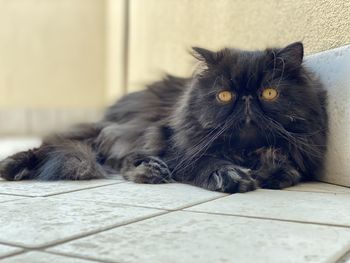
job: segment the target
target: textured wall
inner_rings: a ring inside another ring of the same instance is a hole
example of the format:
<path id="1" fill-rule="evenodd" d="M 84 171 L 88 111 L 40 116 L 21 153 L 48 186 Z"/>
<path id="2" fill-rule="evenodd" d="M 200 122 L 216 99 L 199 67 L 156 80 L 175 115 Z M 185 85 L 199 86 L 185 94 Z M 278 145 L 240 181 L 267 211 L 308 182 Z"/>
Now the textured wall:
<path id="1" fill-rule="evenodd" d="M 126 49 L 128 37 L 127 36 L 128 14 L 128 9 L 127 0 L 107 0 L 106 5 L 106 39 L 107 45 L 106 58 L 107 62 L 106 67 L 106 103 L 109 104 L 114 103 L 115 99 L 120 97 L 126 93 L 126 73 L 127 69 L 126 65 L 127 57 Z"/>
<path id="2" fill-rule="evenodd" d="M 105 0 L 0 0 L 0 108 L 15 108 L 22 107 L 26 108 L 85 107 L 99 107 L 105 103 L 105 95 L 106 64 L 105 57 L 106 48 L 105 25 Z"/>
<path id="3" fill-rule="evenodd" d="M 193 60 L 188 54 L 189 46 L 198 45 L 210 48 L 218 48 L 224 46 L 234 46 L 244 48 L 260 48 L 273 45 L 281 45 L 297 40 L 303 40 L 308 54 L 340 46 L 350 42 L 350 1 L 344 0 L 329 1 L 305 0 L 292 1 L 282 0 L 251 1 L 233 0 L 130 0 L 130 21 L 128 64 L 125 60 L 124 48 L 126 43 L 124 30 L 126 25 L 125 0 L 0 0 L 0 108 L 70 108 L 96 108 L 111 102 L 122 95 L 126 89 L 126 82 L 129 91 L 142 88 L 144 83 L 157 79 L 164 72 L 182 75 L 190 74 Z M 128 80 L 123 79 L 128 72 Z"/>
<path id="4" fill-rule="evenodd" d="M 307 54 L 318 52 L 350 43 L 350 0 L 325 1 L 321 0 L 298 0 L 294 1 L 286 0 L 253 0 L 247 1 L 237 0 L 131 0 L 130 46 L 129 53 L 129 91 L 141 88 L 144 83 L 158 78 L 163 71 L 181 75 L 188 75 L 192 67 L 191 60 L 187 52 L 190 46 L 197 45 L 212 48 L 219 48 L 225 46 L 232 46 L 253 49 L 276 45 L 283 45 L 293 41 L 300 40 L 304 42 Z"/>

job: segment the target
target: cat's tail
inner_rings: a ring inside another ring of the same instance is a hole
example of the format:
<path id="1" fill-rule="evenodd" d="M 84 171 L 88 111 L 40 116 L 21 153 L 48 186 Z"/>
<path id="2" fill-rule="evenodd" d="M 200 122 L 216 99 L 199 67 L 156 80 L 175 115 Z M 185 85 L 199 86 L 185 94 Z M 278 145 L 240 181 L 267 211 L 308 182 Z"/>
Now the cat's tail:
<path id="1" fill-rule="evenodd" d="M 94 125 L 83 125 L 77 127 L 69 132 L 59 135 L 49 136 L 40 147 L 30 150 L 17 153 L 0 162 L 0 177 L 9 180 L 23 180 L 27 179 L 50 180 L 84 180 L 102 178 L 108 177 L 102 165 L 99 161 L 99 157 L 93 148 L 93 140 L 98 134 L 101 128 Z"/>

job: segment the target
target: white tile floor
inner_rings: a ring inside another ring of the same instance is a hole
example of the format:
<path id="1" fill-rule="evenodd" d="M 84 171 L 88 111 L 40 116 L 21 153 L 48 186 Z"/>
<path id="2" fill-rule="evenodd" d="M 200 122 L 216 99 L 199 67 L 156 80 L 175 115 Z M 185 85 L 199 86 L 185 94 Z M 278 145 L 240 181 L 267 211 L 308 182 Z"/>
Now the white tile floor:
<path id="1" fill-rule="evenodd" d="M 17 262 L 66 262 L 70 263 L 107 262 L 236 262 L 268 262 L 325 262 L 350 263 L 350 188 L 321 183 L 307 183 L 281 191 L 260 190 L 244 194 L 227 195 L 208 191 L 190 186 L 178 184 L 160 185 L 137 185 L 116 178 L 112 180 L 97 180 L 85 182 L 12 182 L 0 181 L 0 262 L 10 263 Z"/>

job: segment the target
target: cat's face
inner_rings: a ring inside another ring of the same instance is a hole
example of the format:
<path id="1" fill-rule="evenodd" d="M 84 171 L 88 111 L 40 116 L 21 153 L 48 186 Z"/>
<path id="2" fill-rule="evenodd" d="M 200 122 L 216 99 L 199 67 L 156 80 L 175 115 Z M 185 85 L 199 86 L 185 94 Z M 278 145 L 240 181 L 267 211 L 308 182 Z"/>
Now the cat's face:
<path id="1" fill-rule="evenodd" d="M 264 51 L 249 52 L 231 49 L 225 49 L 218 52 L 213 52 L 199 48 L 194 48 L 195 56 L 205 64 L 206 68 L 194 77 L 191 93 L 190 106 L 191 112 L 205 129 L 219 129 L 219 127 L 225 127 L 223 135 L 240 142 L 244 148 L 251 144 L 274 144 L 271 140 L 275 140 L 277 129 L 282 127 L 288 131 L 301 132 L 307 131 L 308 122 L 312 121 L 313 116 L 319 112 L 319 103 L 317 95 L 313 87 L 309 85 L 310 79 L 302 67 L 303 47 L 301 43 L 294 43 L 282 49 L 268 49 Z"/>

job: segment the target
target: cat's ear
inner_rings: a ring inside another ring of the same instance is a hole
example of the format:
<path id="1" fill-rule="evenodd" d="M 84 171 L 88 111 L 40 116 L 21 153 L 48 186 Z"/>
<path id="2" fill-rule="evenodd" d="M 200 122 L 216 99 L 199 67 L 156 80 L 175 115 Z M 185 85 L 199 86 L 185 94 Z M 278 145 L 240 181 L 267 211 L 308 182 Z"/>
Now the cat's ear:
<path id="1" fill-rule="evenodd" d="M 198 47 L 192 47 L 192 52 L 191 52 L 194 57 L 200 61 L 202 61 L 209 65 L 214 65 L 219 63 L 222 58 L 222 54 L 219 52 L 210 51 L 210 50 L 204 48 Z"/>
<path id="2" fill-rule="evenodd" d="M 278 50 L 277 54 L 276 54 L 278 58 L 280 58 L 287 64 L 291 64 L 295 66 L 297 66 L 301 65 L 303 60 L 304 52 L 303 44 L 300 42 L 295 42 L 291 44 L 279 50 Z"/>

